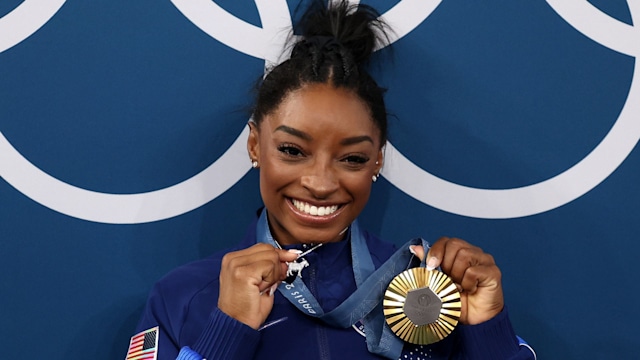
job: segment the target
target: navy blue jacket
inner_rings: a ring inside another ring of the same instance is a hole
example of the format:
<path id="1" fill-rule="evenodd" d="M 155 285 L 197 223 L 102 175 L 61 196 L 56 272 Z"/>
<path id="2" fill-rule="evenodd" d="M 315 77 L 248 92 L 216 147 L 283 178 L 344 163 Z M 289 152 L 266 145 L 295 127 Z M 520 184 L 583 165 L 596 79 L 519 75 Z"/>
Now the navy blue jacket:
<path id="1" fill-rule="evenodd" d="M 195 359 L 377 359 L 381 357 L 368 352 L 362 330 L 355 327 L 344 329 L 331 327 L 316 319 L 303 314 L 278 292 L 274 293 L 274 306 L 265 324 L 276 322 L 258 332 L 221 312 L 217 307 L 221 261 L 225 253 L 256 245 L 255 222 L 241 243 L 234 248 L 213 255 L 205 259 L 182 266 L 171 272 L 158 282 L 152 290 L 138 328 L 139 332 L 159 325 L 158 360 Z M 504 309 L 498 316 L 482 324 L 471 326 L 459 325 L 453 333 L 438 343 L 427 346 L 405 345 L 401 359 L 536 359 L 529 347 L 520 343 L 511 326 L 507 313 Z M 303 280 L 325 311 L 331 311 L 356 289 L 352 268 L 349 241 L 327 244 L 305 256 L 310 265 L 303 270 Z M 395 252 L 394 246 L 363 232 L 374 263 L 377 268 Z"/>

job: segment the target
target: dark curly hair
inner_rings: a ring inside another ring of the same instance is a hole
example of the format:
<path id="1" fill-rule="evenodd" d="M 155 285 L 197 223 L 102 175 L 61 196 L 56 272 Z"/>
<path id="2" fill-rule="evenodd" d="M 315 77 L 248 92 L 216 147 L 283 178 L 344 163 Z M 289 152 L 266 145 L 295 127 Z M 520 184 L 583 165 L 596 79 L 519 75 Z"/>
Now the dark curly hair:
<path id="1" fill-rule="evenodd" d="M 364 4 L 356 5 L 350 4 L 345 0 L 330 2 L 314 1 L 294 26 L 294 33 L 301 34 L 301 39 L 294 43 L 290 58 L 270 70 L 258 85 L 256 102 L 253 111 L 253 120 L 259 125 L 264 117 L 274 111 L 288 94 L 308 84 L 318 83 L 329 84 L 337 88 L 343 88 L 354 92 L 369 108 L 372 119 L 379 129 L 381 146 L 387 142 L 387 114 L 383 96 L 385 92 L 368 73 L 366 67 L 372 54 L 377 47 L 389 42 L 387 33 L 388 27 L 379 17 L 379 13 L 372 7 Z"/>

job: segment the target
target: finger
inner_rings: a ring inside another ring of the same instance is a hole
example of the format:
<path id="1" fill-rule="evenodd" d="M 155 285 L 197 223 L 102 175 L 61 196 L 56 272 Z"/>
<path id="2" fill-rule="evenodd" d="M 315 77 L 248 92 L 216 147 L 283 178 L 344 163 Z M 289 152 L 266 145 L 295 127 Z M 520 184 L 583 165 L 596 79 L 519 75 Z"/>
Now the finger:
<path id="1" fill-rule="evenodd" d="M 461 244 L 458 243 L 463 240 L 446 237 L 441 237 L 431 246 L 427 255 L 427 268 L 432 269 L 440 266 L 445 273 L 448 273 L 448 267 L 445 271 L 445 265 L 453 263 L 457 249 Z"/>
<path id="2" fill-rule="evenodd" d="M 431 245 L 427 254 L 428 258 L 433 258 L 437 259 L 438 263 L 443 258 L 444 250 L 446 243 L 449 239 L 450 238 L 442 237 L 441 238 L 437 240 L 434 244 Z"/>
<path id="3" fill-rule="evenodd" d="M 274 283 L 270 286 L 269 286 L 260 292 L 260 296 L 261 295 L 267 294 L 269 296 L 273 296 L 278 287 L 280 283 L 281 282 L 277 282 L 275 283 Z"/>
<path id="4" fill-rule="evenodd" d="M 239 266 L 245 266 L 244 270 L 248 271 L 248 274 L 240 272 L 238 276 L 254 279 L 249 281 L 252 285 L 259 281 L 258 287 L 261 294 L 267 292 L 272 295 L 279 283 L 285 279 L 288 267 L 287 262 L 295 261 L 298 257 L 300 252 L 299 250 L 285 250 L 273 248 L 232 259 L 233 264 Z M 254 273 L 256 276 L 250 276 Z M 256 277 L 259 274 L 260 278 Z M 276 255 L 273 254 L 274 250 Z"/>
<path id="5" fill-rule="evenodd" d="M 463 240 L 455 238 L 448 238 L 443 243 L 443 252 L 440 264 L 443 272 L 444 272 L 456 280 L 461 278 L 461 275 L 466 267 L 477 264 L 477 257 L 483 253 L 481 249 L 470 244 Z M 457 273 L 453 274 L 454 268 L 456 266 Z M 459 271 L 459 266 L 463 266 L 463 270 Z"/>
<path id="6" fill-rule="evenodd" d="M 236 284 L 257 287 L 258 291 L 261 292 L 272 285 L 274 283 L 280 280 L 280 263 L 271 259 L 266 260 L 257 261 L 241 266 L 232 268 L 231 278 Z"/>
<path id="7" fill-rule="evenodd" d="M 280 249 L 276 249 L 279 256 L 281 262 L 288 262 L 295 261 L 303 251 L 295 249 L 286 250 Z"/>
<path id="8" fill-rule="evenodd" d="M 421 245 L 410 245 L 408 250 L 422 262 L 425 256 L 424 247 Z M 432 270 L 438 267 L 440 263 L 439 259 L 435 257 L 430 257 L 426 262 L 426 266 L 427 270 Z"/>
<path id="9" fill-rule="evenodd" d="M 479 265 L 477 266 L 469 267 L 465 273 L 460 284 L 463 290 L 469 294 L 475 294 L 480 288 L 497 289 L 501 286 L 501 273 L 499 269 L 496 265 Z"/>
<path id="10" fill-rule="evenodd" d="M 422 261 L 425 255 L 423 246 L 421 245 L 410 245 L 409 248 L 410 253 L 419 258 L 420 261 Z"/>
<path id="11" fill-rule="evenodd" d="M 258 244 L 249 248 L 226 254 L 222 260 L 222 268 L 238 267 L 255 262 L 267 259 L 272 259 L 276 262 L 287 262 L 294 261 L 297 257 L 297 250 L 293 250 L 287 251 L 288 250 L 277 249 L 270 245 L 266 244 Z"/>
<path id="12" fill-rule="evenodd" d="M 447 270 L 448 275 L 456 282 L 461 282 L 468 269 L 475 266 L 483 265 L 487 266 L 491 265 L 495 265 L 494 259 L 491 255 L 484 253 L 481 249 L 474 247 L 469 248 L 461 248 L 457 250 L 455 258 L 452 264 L 450 264 Z"/>
<path id="13" fill-rule="evenodd" d="M 234 254 L 234 256 L 224 257 L 222 266 L 226 271 L 224 272 L 230 275 L 231 281 L 248 285 L 255 285 L 259 287 L 261 291 L 275 282 L 281 280 L 284 274 L 283 269 L 283 265 L 286 267 L 280 260 L 279 253 L 272 248 L 269 250 L 246 253 L 242 255 Z"/>
<path id="14" fill-rule="evenodd" d="M 268 245 L 259 247 L 255 246 L 250 248 L 226 254 L 222 259 L 221 268 L 226 269 L 241 267 L 256 262 L 267 260 L 271 260 L 275 263 L 279 262 L 279 255 L 276 249 Z"/>
<path id="15" fill-rule="evenodd" d="M 245 257 L 249 257 L 262 252 L 275 252 L 277 249 L 272 246 L 268 244 L 260 243 L 244 249 L 228 253 L 224 256 L 222 260 L 222 264 L 221 264 L 223 268 L 227 266 L 231 261 L 235 259 L 239 259 Z"/>

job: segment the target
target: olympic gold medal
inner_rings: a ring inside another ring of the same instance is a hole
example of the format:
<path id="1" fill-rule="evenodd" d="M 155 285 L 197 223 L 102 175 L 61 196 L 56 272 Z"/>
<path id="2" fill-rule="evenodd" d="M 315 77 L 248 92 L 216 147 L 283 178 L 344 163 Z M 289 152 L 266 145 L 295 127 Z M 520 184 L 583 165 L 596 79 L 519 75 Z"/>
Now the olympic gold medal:
<path id="1" fill-rule="evenodd" d="M 386 290 L 383 302 L 384 314 L 387 324 L 396 335 L 406 342 L 419 345 L 425 345 L 434 343 L 443 339 L 453 331 L 458 322 L 461 312 L 461 305 L 460 294 L 452 280 L 445 274 L 436 270 L 428 270 L 424 268 L 412 268 L 401 273 L 393 279 Z"/>

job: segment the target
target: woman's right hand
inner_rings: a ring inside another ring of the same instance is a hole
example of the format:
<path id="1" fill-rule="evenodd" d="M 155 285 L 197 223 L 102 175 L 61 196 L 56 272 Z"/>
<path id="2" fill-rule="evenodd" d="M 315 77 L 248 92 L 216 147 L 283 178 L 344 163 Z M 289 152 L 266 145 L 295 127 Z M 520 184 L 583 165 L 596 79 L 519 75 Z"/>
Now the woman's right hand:
<path id="1" fill-rule="evenodd" d="M 218 302 L 218 308 L 231 317 L 257 330 L 263 324 L 273 307 L 273 294 L 279 283 L 285 279 L 287 268 L 286 262 L 294 261 L 297 257 L 296 253 L 274 248 L 270 245 L 261 243 L 246 249 L 226 254 L 222 260 L 220 276 L 220 292 Z"/>

